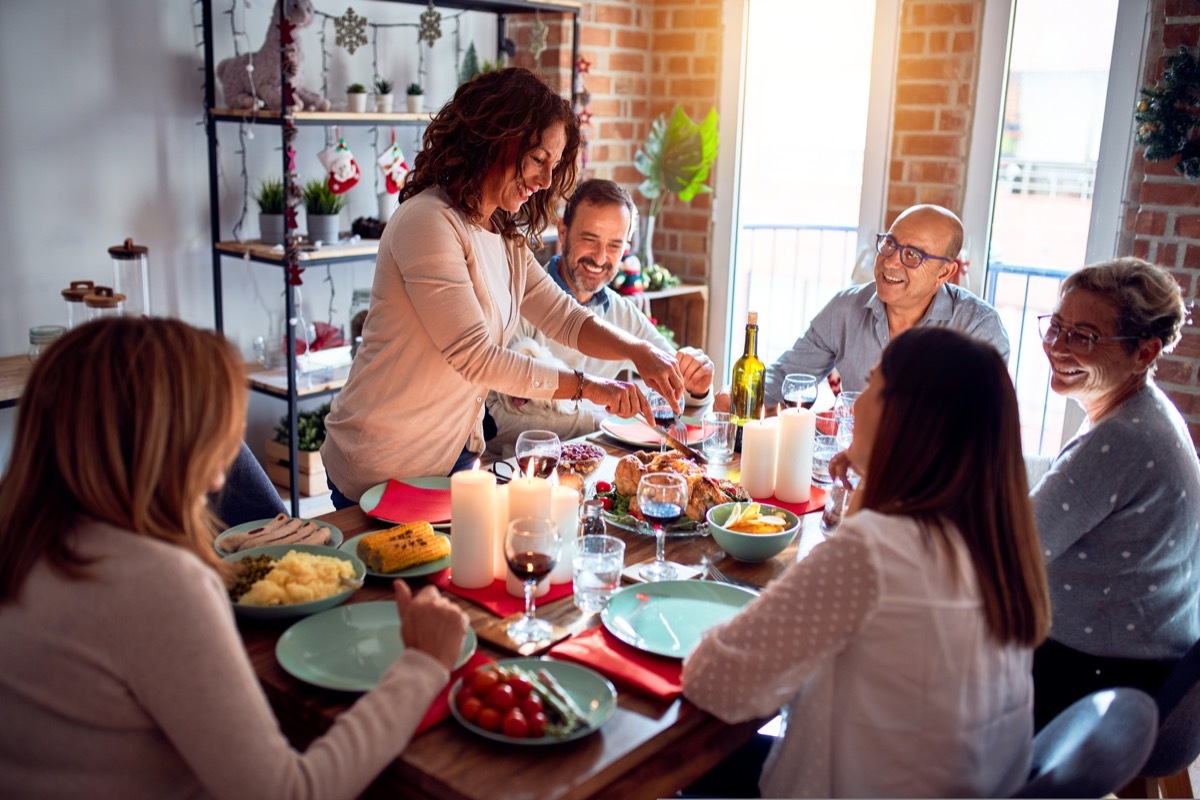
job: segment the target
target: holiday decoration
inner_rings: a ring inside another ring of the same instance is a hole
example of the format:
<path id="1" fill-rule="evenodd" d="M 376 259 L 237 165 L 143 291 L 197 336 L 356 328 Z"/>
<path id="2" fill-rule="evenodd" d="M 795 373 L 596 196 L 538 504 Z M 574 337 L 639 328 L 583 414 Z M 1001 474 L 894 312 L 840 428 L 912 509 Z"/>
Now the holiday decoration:
<path id="1" fill-rule="evenodd" d="M 368 40 L 365 31 L 367 24 L 367 19 L 356 14 L 352 7 L 348 7 L 343 16 L 335 20 L 334 24 L 336 32 L 336 44 L 342 47 L 352 54 L 357 50 L 359 46 L 367 44 Z"/>
<path id="2" fill-rule="evenodd" d="M 540 56 L 547 48 L 548 26 L 541 20 L 539 12 L 530 28 L 530 38 L 529 51 L 536 63 Z"/>
<path id="3" fill-rule="evenodd" d="M 1192 57 L 1186 46 L 1180 46 L 1177 53 L 1167 58 L 1161 78 L 1155 88 L 1142 88 L 1134 117 L 1139 124 L 1135 136 L 1136 143 L 1144 147 L 1144 155 L 1147 161 L 1161 161 L 1180 156 L 1175 171 L 1189 178 L 1200 178 L 1200 139 L 1196 135 L 1200 126 L 1200 60 Z"/>
<path id="4" fill-rule="evenodd" d="M 330 109 L 330 102 L 319 93 L 303 87 L 299 68 L 302 58 L 301 49 L 293 34 L 294 29 L 309 26 L 315 18 L 311 0 L 277 0 L 271 17 L 272 21 L 262 47 L 253 53 L 234 56 L 223 60 L 217 66 L 216 71 L 227 105 L 236 109 L 254 109 L 261 108 L 302 110 L 306 108 L 322 111 Z M 276 22 L 280 16 L 280 3 L 286 3 L 283 23 Z M 280 47 L 284 52 L 285 67 L 281 74 Z M 287 77 L 286 84 L 280 76 Z"/>
<path id="5" fill-rule="evenodd" d="M 345 143 L 344 139 L 340 138 L 336 146 L 322 151 L 317 155 L 320 161 L 329 172 L 328 187 L 333 194 L 343 194 L 358 183 L 361 175 L 360 169 L 351 152 Z"/>
<path id="6" fill-rule="evenodd" d="M 641 264 L 637 256 L 632 254 L 626 254 L 622 260 L 620 270 L 610 283 L 610 287 L 622 295 L 638 294 L 644 291 L 645 287 L 643 282 Z"/>
<path id="7" fill-rule="evenodd" d="M 581 126 L 580 161 L 581 169 L 586 169 L 588 162 L 588 150 L 589 146 L 588 129 L 593 114 L 586 109 L 592 97 L 585 84 L 586 75 L 590 72 L 590 62 L 580 56 L 575 63 L 577 76 L 574 88 L 575 100 L 575 109 Z"/>
<path id="8" fill-rule="evenodd" d="M 476 48 L 472 41 L 468 47 L 462 60 L 459 76 L 459 85 L 466 83 L 481 72 L 481 69 Z"/>
<path id="9" fill-rule="evenodd" d="M 396 141 L 393 132 L 391 145 L 377 160 L 377 165 L 386 178 L 386 192 L 390 194 L 398 193 L 409 170 L 403 153 Z"/>
<path id="10" fill-rule="evenodd" d="M 431 49 L 434 44 L 441 36 L 441 24 L 442 15 L 436 10 L 434 3 L 430 0 L 428 7 L 420 16 L 420 25 L 418 35 L 418 42 L 425 41 Z"/>

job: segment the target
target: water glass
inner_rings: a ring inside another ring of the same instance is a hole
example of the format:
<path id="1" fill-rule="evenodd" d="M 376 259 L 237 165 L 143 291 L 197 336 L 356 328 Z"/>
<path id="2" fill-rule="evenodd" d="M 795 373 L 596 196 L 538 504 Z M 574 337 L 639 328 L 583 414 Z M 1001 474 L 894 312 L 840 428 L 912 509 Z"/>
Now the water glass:
<path id="1" fill-rule="evenodd" d="M 844 391 L 838 394 L 833 407 L 835 417 L 839 419 L 850 418 L 854 418 L 854 405 L 861 393 L 857 391 Z"/>
<path id="2" fill-rule="evenodd" d="M 625 543 L 621 539 L 606 535 L 592 535 L 578 538 L 572 542 L 572 574 L 575 605 L 585 613 L 594 613 L 602 610 L 607 601 L 618 588 L 624 563 Z"/>
<path id="3" fill-rule="evenodd" d="M 734 449 L 737 427 L 730 413 L 722 412 L 708 412 L 702 419 L 703 450 L 708 461 L 713 464 L 722 464 L 727 463 L 731 460 Z"/>
<path id="4" fill-rule="evenodd" d="M 831 409 L 816 413 L 815 425 L 815 429 L 818 434 L 823 434 L 835 436 L 837 432 L 838 422 L 834 411 Z"/>
<path id="5" fill-rule="evenodd" d="M 814 436 L 813 453 L 812 484 L 826 486 L 833 482 L 829 471 L 829 463 L 832 457 L 842 449 L 838 445 L 837 436 L 819 433 Z"/>
<path id="6" fill-rule="evenodd" d="M 855 420 L 852 418 L 843 418 L 839 421 L 836 436 L 836 443 L 838 450 L 849 450 L 854 436 L 854 426 Z"/>

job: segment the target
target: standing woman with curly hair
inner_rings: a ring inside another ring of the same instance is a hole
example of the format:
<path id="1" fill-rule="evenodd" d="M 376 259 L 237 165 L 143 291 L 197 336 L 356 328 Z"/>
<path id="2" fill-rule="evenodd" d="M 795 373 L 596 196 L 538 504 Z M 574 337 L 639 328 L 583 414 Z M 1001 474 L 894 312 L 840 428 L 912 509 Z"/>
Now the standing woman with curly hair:
<path id="1" fill-rule="evenodd" d="M 558 287 L 535 260 L 526 243 L 540 244 L 540 233 L 557 222 L 554 206 L 573 188 L 580 140 L 579 123 L 569 104 L 528 69 L 510 68 L 481 75 L 460 87 L 425 130 L 423 145 L 380 243 L 369 313 L 350 377 L 326 421 L 327 439 L 322 451 L 335 504 L 341 508 L 356 502 L 367 488 L 392 478 L 447 474 L 467 467 L 483 449 L 484 400 L 489 390 L 529 398 L 587 399 L 621 416 L 651 415 L 646 399 L 633 384 L 561 369 L 505 349 L 523 317 L 551 338 L 597 359 L 630 359 L 648 385 L 670 398 L 682 397 L 684 385 L 672 356 L 595 318 Z"/>

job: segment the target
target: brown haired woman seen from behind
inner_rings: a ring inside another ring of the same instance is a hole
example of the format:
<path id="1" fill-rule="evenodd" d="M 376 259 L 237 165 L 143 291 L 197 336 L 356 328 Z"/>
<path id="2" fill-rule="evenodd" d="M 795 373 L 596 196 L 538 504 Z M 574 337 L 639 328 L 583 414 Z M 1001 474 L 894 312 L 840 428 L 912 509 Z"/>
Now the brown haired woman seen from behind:
<path id="1" fill-rule="evenodd" d="M 558 220 L 553 209 L 573 187 L 580 140 L 579 123 L 568 102 L 527 69 L 511 68 L 483 74 L 462 85 L 426 128 L 423 145 L 380 243 L 369 313 L 347 384 L 334 401 L 322 454 L 336 507 L 352 505 L 369 488 L 393 478 L 441 475 L 469 467 L 483 448 L 484 399 L 490 390 L 525 398 L 586 399 L 620 416 L 651 415 L 646 399 L 634 384 L 567 370 L 506 349 L 522 318 L 554 340 L 601 360 L 630 360 L 647 384 L 669 398 L 682 397 L 684 384 L 672 355 L 600 321 L 559 288 L 535 260 L 527 245 Z"/>
<path id="2" fill-rule="evenodd" d="M 889 343 L 855 406 L 855 434 L 847 456 L 861 479 L 852 512 L 832 536 L 784 573 L 734 619 L 710 631 L 684 665 L 684 693 L 690 700 L 730 723 L 788 710 L 788 725 L 766 761 L 760 784 L 763 796 L 997 797 L 1010 795 L 1027 778 L 1031 749 L 1032 713 L 1031 657 L 1049 627 L 1050 608 L 1022 458 L 1016 397 L 1003 360 L 993 346 L 944 327 L 911 328 Z"/>
<path id="3" fill-rule="evenodd" d="M 159 797 L 168 796 L 354 797 L 402 750 L 432 699 L 445 683 L 466 631 L 462 612 L 432 591 L 412 599 L 405 587 L 396 587 L 407 650 L 381 681 L 303 754 L 291 749 L 271 712 L 238 635 L 212 543 L 218 525 L 208 509 L 207 492 L 219 489 L 241 443 L 247 399 L 241 358 L 223 338 L 174 320 L 120 318 L 81 325 L 55 342 L 35 363 L 20 401 L 12 457 L 0 484 L 0 714 L 0 797 Z"/>

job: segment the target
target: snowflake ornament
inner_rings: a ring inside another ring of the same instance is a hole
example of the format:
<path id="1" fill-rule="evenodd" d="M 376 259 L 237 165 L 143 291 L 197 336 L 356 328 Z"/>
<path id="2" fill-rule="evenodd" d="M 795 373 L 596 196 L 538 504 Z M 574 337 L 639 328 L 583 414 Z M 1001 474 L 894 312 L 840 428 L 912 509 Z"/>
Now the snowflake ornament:
<path id="1" fill-rule="evenodd" d="M 529 51 L 535 61 L 539 58 L 542 53 L 547 49 L 548 26 L 541 20 L 539 15 L 530 28 L 530 36 Z"/>
<path id="2" fill-rule="evenodd" d="M 421 15 L 418 37 L 418 42 L 425 41 L 431 49 L 435 42 L 442 36 L 441 25 L 442 16 L 434 6 L 433 0 L 430 0 L 428 7 Z"/>
<path id="3" fill-rule="evenodd" d="M 368 43 L 368 38 L 366 34 L 367 19 L 356 14 L 352 7 L 348 7 L 344 15 L 334 21 L 336 33 L 336 44 L 344 48 L 352 55 L 359 47 Z"/>

